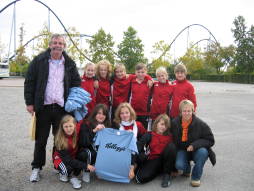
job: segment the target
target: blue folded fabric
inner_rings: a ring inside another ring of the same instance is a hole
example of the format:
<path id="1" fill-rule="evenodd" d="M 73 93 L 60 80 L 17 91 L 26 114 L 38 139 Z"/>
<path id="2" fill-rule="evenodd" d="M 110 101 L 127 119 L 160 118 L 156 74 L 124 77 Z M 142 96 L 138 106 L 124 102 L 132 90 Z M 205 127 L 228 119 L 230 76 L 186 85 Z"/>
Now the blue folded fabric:
<path id="1" fill-rule="evenodd" d="M 78 121 L 83 120 L 83 118 L 87 115 L 88 111 L 88 110 L 86 106 L 92 99 L 90 94 L 82 88 L 78 87 L 72 87 L 74 88 L 70 88 L 70 92 L 66 102 L 65 105 L 65 110 L 68 112 L 74 112 L 75 119 Z"/>

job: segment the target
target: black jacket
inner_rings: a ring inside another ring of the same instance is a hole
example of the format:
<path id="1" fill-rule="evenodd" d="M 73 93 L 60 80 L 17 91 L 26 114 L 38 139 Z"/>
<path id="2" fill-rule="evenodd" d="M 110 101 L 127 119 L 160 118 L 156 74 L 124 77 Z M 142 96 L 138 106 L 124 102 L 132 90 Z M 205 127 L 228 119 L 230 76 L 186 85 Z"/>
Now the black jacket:
<path id="1" fill-rule="evenodd" d="M 194 151 L 202 147 L 207 148 L 209 154 L 209 158 L 212 164 L 215 165 L 216 161 L 216 156 L 214 152 L 213 152 L 211 148 L 214 144 L 215 142 L 213 134 L 209 126 L 203 121 L 194 115 L 192 117 L 192 121 L 189 127 L 188 128 L 188 138 L 187 142 L 183 142 L 181 141 L 182 135 L 182 120 L 180 116 L 176 117 L 172 122 L 172 126 L 171 130 L 173 135 L 173 140 L 177 148 L 177 149 L 181 149 L 186 150 L 189 145 L 193 146 Z"/>
<path id="2" fill-rule="evenodd" d="M 40 54 L 33 59 L 29 66 L 27 74 L 25 79 L 24 86 L 24 96 L 26 105 L 34 105 L 35 109 L 36 112 L 40 110 L 44 104 L 44 97 L 48 79 L 49 71 L 49 69 L 50 49 L 47 49 L 46 51 Z M 80 85 L 81 80 L 74 61 L 64 52 L 63 51 L 64 60 L 65 58 L 64 69 L 64 101 L 66 102 L 69 92 L 69 88 L 74 87 L 79 87 Z"/>
<path id="3" fill-rule="evenodd" d="M 94 138 L 96 133 L 93 132 L 93 130 L 95 127 L 95 126 L 91 124 L 90 126 L 88 122 L 83 122 L 80 128 L 79 142 L 78 144 L 80 148 L 84 148 L 95 149 L 92 147 L 94 140 Z"/>

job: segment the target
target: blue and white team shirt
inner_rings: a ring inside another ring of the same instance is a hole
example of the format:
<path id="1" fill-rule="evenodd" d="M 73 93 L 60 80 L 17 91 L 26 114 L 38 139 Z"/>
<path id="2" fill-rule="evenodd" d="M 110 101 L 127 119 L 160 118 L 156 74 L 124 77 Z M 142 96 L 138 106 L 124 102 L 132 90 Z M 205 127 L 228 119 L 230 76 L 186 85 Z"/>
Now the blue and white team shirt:
<path id="1" fill-rule="evenodd" d="M 96 136 L 95 145 L 99 146 L 96 159 L 95 167 L 95 171 L 98 177 L 99 178 L 104 179 L 110 181 L 126 183 L 130 182 L 129 178 L 129 174 L 131 163 L 131 154 L 138 152 L 136 144 L 136 139 L 133 135 L 133 133 L 128 131 L 120 130 L 109 128 L 105 128 L 102 130 L 97 132 Z"/>

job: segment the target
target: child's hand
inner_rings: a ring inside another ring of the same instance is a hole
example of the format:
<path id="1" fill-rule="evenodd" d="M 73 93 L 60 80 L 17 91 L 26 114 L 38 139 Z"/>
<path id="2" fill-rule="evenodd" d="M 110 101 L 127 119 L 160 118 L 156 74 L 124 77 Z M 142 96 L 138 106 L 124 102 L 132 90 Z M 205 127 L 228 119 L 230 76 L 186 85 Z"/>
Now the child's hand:
<path id="1" fill-rule="evenodd" d="M 100 125 L 97 125 L 95 129 L 93 131 L 94 133 L 101 130 L 105 128 L 106 127 L 102 124 L 98 124 Z"/>
<path id="2" fill-rule="evenodd" d="M 135 168 L 132 164 L 129 172 L 129 179 L 133 179 L 135 176 L 134 170 Z"/>
<path id="3" fill-rule="evenodd" d="M 152 80 L 148 80 L 147 85 L 149 89 L 153 86 L 154 81 Z"/>
<path id="4" fill-rule="evenodd" d="M 95 80 L 94 83 L 94 88 L 97 89 L 99 88 L 99 84 L 98 80 Z"/>
<path id="5" fill-rule="evenodd" d="M 89 164 L 88 163 L 87 168 L 90 172 L 94 172 L 95 171 L 95 167 Z"/>

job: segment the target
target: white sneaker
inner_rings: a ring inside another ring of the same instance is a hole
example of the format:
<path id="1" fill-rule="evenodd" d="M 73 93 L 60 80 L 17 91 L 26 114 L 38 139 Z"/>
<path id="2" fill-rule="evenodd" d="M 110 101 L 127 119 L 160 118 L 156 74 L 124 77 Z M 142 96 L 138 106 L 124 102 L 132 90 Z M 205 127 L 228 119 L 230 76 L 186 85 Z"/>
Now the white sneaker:
<path id="1" fill-rule="evenodd" d="M 70 183 L 71 182 L 73 188 L 76 189 L 80 189 L 81 187 L 81 181 L 77 179 L 79 178 L 74 177 L 70 179 Z"/>
<path id="2" fill-rule="evenodd" d="M 32 171 L 32 173 L 30 177 L 30 182 L 38 182 L 40 179 L 40 174 L 39 176 L 40 170 L 39 168 L 34 168 Z"/>
<path id="3" fill-rule="evenodd" d="M 87 183 L 90 183 L 90 172 L 83 171 L 83 173 L 82 180 Z"/>
<path id="4" fill-rule="evenodd" d="M 66 175 L 62 175 L 64 174 L 59 173 L 59 180 L 63 182 L 68 182 L 68 176 Z"/>

